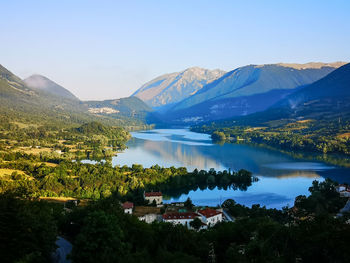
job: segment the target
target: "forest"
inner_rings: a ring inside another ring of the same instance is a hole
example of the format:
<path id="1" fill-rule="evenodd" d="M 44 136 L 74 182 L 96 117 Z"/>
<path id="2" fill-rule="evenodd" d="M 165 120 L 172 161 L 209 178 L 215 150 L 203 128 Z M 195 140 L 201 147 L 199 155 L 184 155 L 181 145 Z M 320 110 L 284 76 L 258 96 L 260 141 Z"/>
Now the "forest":
<path id="1" fill-rule="evenodd" d="M 350 155 L 350 121 L 333 120 L 335 121 L 310 120 L 288 121 L 282 120 L 268 123 L 266 125 L 258 127 L 244 126 L 229 126 L 213 123 L 205 125 L 191 127 L 191 130 L 196 132 L 209 133 L 214 141 L 219 142 L 223 142 L 265 144 L 271 146 L 281 149 L 290 150 L 295 150 L 307 152 L 316 152 L 324 154 L 329 153 L 334 153 Z"/>
<path id="2" fill-rule="evenodd" d="M 113 195 L 90 203 L 86 206 L 77 206 L 68 212 L 63 210 L 63 205 L 43 201 L 23 199 L 11 191 L 0 194 L 0 227 L 0 238 L 0 252 L 3 257 L 3 262 L 47 262 L 55 247 L 54 242 L 58 235 L 62 235 L 72 242 L 73 248 L 70 258 L 74 262 L 242 262 L 346 262 L 350 255 L 348 248 L 348 240 L 350 240 L 350 225 L 345 222 L 350 218 L 348 214 L 341 217 L 335 217 L 338 209 L 344 206 L 346 199 L 339 196 L 335 189 L 336 183 L 329 180 L 322 182 L 314 181 L 309 190 L 310 196 L 297 196 L 293 209 L 286 207 L 282 210 L 270 209 L 254 205 L 250 208 L 238 204 L 232 199 L 226 200 L 223 205 L 235 218 L 235 222 L 222 222 L 207 230 L 196 231 L 190 230 L 183 226 L 166 223 L 156 223 L 148 224 L 131 215 L 124 214 L 120 206 L 120 195 Z"/>
<path id="3" fill-rule="evenodd" d="M 177 168 L 173 167 L 166 168 L 155 165 L 149 168 L 145 168 L 141 165 L 135 164 L 131 167 L 123 166 L 117 166 L 113 167 L 110 161 L 88 164 L 66 160 L 47 158 L 44 156 L 29 155 L 21 153 L 5 153 L 0 155 L 0 159 L 4 160 L 0 165 L 0 169 L 7 169 L 13 172 L 0 178 L 0 192 L 13 191 L 20 191 L 26 193 L 26 196 L 35 198 L 40 197 L 72 197 L 82 199 L 90 199 L 95 200 L 108 197 L 114 192 L 118 193 L 126 199 L 133 201 L 137 204 L 138 200 L 143 200 L 143 190 L 160 190 L 169 195 L 178 194 L 197 188 L 204 189 L 208 187 L 219 187 L 246 190 L 257 178 L 253 177 L 249 171 L 241 170 L 236 172 L 232 171 L 222 171 L 216 172 L 213 168 L 209 171 L 196 171 L 190 172 L 184 167 Z"/>

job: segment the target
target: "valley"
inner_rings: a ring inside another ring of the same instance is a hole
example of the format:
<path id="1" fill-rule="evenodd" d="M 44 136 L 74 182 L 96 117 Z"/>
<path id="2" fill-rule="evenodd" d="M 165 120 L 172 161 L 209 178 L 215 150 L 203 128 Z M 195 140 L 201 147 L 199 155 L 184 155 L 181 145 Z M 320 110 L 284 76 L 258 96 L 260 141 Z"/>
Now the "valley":
<path id="1" fill-rule="evenodd" d="M 56 238 L 64 236 L 69 240 L 69 252 L 74 262 L 99 261 L 99 252 L 85 250 L 90 245 L 115 252 L 122 246 L 128 247 L 124 252 L 118 251 L 118 259 L 108 252 L 110 262 L 131 262 L 139 257 L 134 251 L 139 249 L 146 263 L 156 257 L 161 263 L 170 258 L 184 257 L 183 262 L 205 262 L 213 246 L 220 261 L 243 259 L 235 254 L 227 256 L 228 251 L 246 250 L 247 255 L 253 255 L 248 247 L 265 242 L 265 229 L 275 229 L 266 236 L 281 230 L 280 240 L 294 243 L 295 252 L 281 252 L 281 258 L 310 258 L 303 246 L 313 247 L 304 233 L 316 240 L 320 226 L 327 235 L 348 234 L 347 193 L 347 189 L 339 194 L 338 187 L 348 187 L 350 170 L 349 153 L 349 63 L 312 64 L 301 65 L 280 64 L 242 67 L 227 73 L 219 70 L 210 71 L 198 68 L 191 68 L 179 73 L 166 75 L 146 84 L 132 96 L 118 99 L 81 101 L 62 86 L 40 75 L 35 75 L 22 80 L 2 66 L 0 73 L 0 119 L 0 209 L 6 213 L 7 228 L 0 236 L 7 240 L 17 239 L 16 229 L 20 224 L 24 242 L 34 236 L 41 242 L 31 241 L 31 248 L 16 254 L 10 249 L 3 252 L 10 260 L 28 258 L 47 260 L 53 252 Z M 223 216 L 224 221 L 213 225 L 203 223 L 208 219 L 191 219 L 189 225 L 169 223 L 174 217 L 199 216 L 200 211 L 212 211 Z M 170 237 L 161 248 L 158 243 L 139 243 L 140 235 L 148 238 Z M 159 205 L 146 202 L 145 193 L 161 193 L 163 199 Z M 175 232 L 181 242 L 190 241 L 185 247 L 172 247 Z M 281 250 L 277 244 L 269 243 L 265 249 L 273 254 Z M 246 230 L 245 241 L 237 239 L 235 233 L 241 233 Z M 334 257 L 342 259 L 347 253 L 341 249 Z M 187 248 L 197 240 L 201 241 L 202 247 Z M 131 216 L 122 209 L 125 204 L 131 207 Z M 228 241 L 228 246 L 217 245 L 221 239 Z M 263 255 L 264 261 L 269 261 L 275 256 Z M 330 245 L 326 244 L 324 250 L 330 255 Z M 21 242 L 15 242 L 16 246 L 29 247 Z M 315 248 L 324 242 L 315 241 Z M 96 230 L 101 231 L 93 238 Z"/>

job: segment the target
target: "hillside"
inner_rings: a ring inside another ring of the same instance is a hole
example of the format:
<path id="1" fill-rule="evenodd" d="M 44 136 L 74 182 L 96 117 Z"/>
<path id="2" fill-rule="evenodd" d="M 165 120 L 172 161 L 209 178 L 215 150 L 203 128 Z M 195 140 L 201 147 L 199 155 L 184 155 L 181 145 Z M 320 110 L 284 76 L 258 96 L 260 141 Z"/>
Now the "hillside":
<path id="1" fill-rule="evenodd" d="M 195 94 L 173 106 L 167 113 L 167 118 L 172 120 L 176 123 L 187 122 L 191 123 L 200 121 L 222 119 L 237 116 L 247 115 L 252 113 L 262 111 L 273 105 L 280 100 L 293 92 L 297 89 L 309 84 L 325 76 L 341 65 L 346 64 L 341 62 L 326 64 L 319 63 L 297 64 L 282 64 L 260 65 L 251 65 L 236 69 L 227 73 L 220 78 L 207 85 Z"/>
<path id="2" fill-rule="evenodd" d="M 49 125 L 57 128 L 72 125 L 79 125 L 87 122 L 98 121 L 110 125 L 136 126 L 145 124 L 141 120 L 136 117 L 131 119 L 128 115 L 121 114 L 112 116 L 108 116 L 101 114 L 93 114 L 89 112 L 89 107 L 83 103 L 76 99 L 65 98 L 39 89 L 34 89 L 29 87 L 18 77 L 2 66 L 0 66 L 0 120 L 2 125 L 13 124 L 26 125 L 30 124 L 41 125 Z M 129 105 L 134 106 L 135 102 Z"/>
<path id="3" fill-rule="evenodd" d="M 111 117 L 115 117 L 122 116 L 126 117 L 139 119 L 144 120 L 146 117 L 147 113 L 152 111 L 152 108 L 150 107 L 137 97 L 129 97 L 125 98 L 111 100 L 99 101 L 86 101 L 82 103 L 87 107 L 89 112 L 94 114 L 98 114 Z"/>
<path id="4" fill-rule="evenodd" d="M 235 122 L 242 123 L 261 124 L 270 121 L 285 119 L 299 119 L 340 120 L 337 118 L 345 118 L 346 120 L 350 120 L 350 63 L 335 70 L 323 78 L 307 86 L 296 91 L 278 102 L 267 110 L 265 111 L 241 118 L 236 119 Z"/>
<path id="5" fill-rule="evenodd" d="M 316 151 L 326 153 L 328 152 L 350 154 L 350 64 L 346 64 L 323 78 L 297 91 L 283 99 L 265 111 L 256 113 L 241 117 L 209 123 L 202 126 L 193 127 L 193 130 L 212 134 L 214 139 L 228 141 L 242 141 L 267 144 L 288 150 L 294 149 L 306 151 Z"/>
<path id="6" fill-rule="evenodd" d="M 198 92 L 203 86 L 220 77 L 224 74 L 224 71 L 216 69 L 217 70 L 210 70 L 197 67 L 192 67 L 180 72 L 166 74 L 156 78 L 145 84 L 132 95 L 139 98 L 152 107 L 160 107 L 173 104 L 182 100 Z"/>
<path id="7" fill-rule="evenodd" d="M 28 87 L 34 90 L 38 90 L 43 91 L 56 96 L 65 98 L 67 99 L 78 100 L 78 98 L 71 93 L 71 92 L 59 85 L 53 81 L 41 75 L 33 75 L 29 77 L 23 80 L 23 81 L 26 85 Z"/>

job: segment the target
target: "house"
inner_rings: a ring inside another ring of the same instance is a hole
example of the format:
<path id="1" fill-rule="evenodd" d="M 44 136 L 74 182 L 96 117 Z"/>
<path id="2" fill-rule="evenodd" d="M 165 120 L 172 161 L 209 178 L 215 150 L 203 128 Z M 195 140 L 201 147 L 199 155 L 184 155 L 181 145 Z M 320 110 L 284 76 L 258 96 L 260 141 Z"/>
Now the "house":
<path id="1" fill-rule="evenodd" d="M 158 205 L 162 204 L 163 200 L 162 199 L 162 193 L 160 192 L 145 192 L 144 195 L 144 199 L 149 202 L 148 203 L 152 204 L 155 201 L 156 204 Z"/>
<path id="2" fill-rule="evenodd" d="M 156 221 L 158 221 L 159 216 L 156 214 L 147 214 L 140 216 L 137 218 L 141 221 L 143 221 L 150 224 Z"/>
<path id="3" fill-rule="evenodd" d="M 135 206 L 134 213 L 135 216 L 141 221 L 143 221 L 147 223 L 151 223 L 155 221 L 159 221 L 163 220 L 161 218 L 160 208 L 156 207 L 144 206 Z"/>
<path id="4" fill-rule="evenodd" d="M 339 192 L 341 197 L 350 197 L 350 189 L 347 189 Z"/>
<path id="5" fill-rule="evenodd" d="M 338 193 L 342 192 L 343 191 L 347 190 L 348 186 L 343 184 L 341 184 L 335 187 L 335 188 Z"/>
<path id="6" fill-rule="evenodd" d="M 218 223 L 223 221 L 223 213 L 220 211 L 215 210 L 210 208 L 205 208 L 207 209 L 199 210 L 198 209 L 198 213 L 201 217 L 203 223 L 204 223 L 208 226 L 212 226 Z"/>
<path id="7" fill-rule="evenodd" d="M 190 227 L 190 222 L 191 222 L 196 218 L 200 218 L 200 215 L 196 213 L 192 212 L 170 212 L 172 213 L 167 213 L 162 215 L 163 221 L 166 222 L 174 224 L 180 224 L 188 227 L 189 229 Z"/>
<path id="8" fill-rule="evenodd" d="M 124 213 L 128 214 L 132 214 L 134 206 L 135 205 L 131 202 L 124 202 L 122 205 L 122 207 L 124 211 Z"/>

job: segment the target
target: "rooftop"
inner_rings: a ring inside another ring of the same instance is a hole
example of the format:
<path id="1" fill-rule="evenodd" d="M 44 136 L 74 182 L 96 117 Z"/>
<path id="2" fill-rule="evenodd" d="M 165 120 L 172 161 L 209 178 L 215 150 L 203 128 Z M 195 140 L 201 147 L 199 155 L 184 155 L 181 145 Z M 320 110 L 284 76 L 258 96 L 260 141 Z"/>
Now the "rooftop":
<path id="1" fill-rule="evenodd" d="M 134 206 L 135 205 L 131 202 L 124 202 L 122 206 L 124 210 L 125 209 L 130 209 L 131 207 L 131 210 Z"/>
<path id="2" fill-rule="evenodd" d="M 164 220 L 172 220 L 176 219 L 178 220 L 189 219 L 193 219 L 199 216 L 197 213 L 191 212 L 177 213 L 179 212 L 175 212 L 171 213 L 167 213 L 162 216 Z"/>
<path id="3" fill-rule="evenodd" d="M 162 193 L 160 192 L 145 192 L 145 197 L 149 197 L 162 196 Z"/>
<path id="4" fill-rule="evenodd" d="M 197 212 L 199 213 L 207 218 L 209 218 L 215 216 L 219 214 L 222 214 L 222 212 L 217 211 L 213 209 L 207 208 L 206 209 L 200 210 Z"/>

